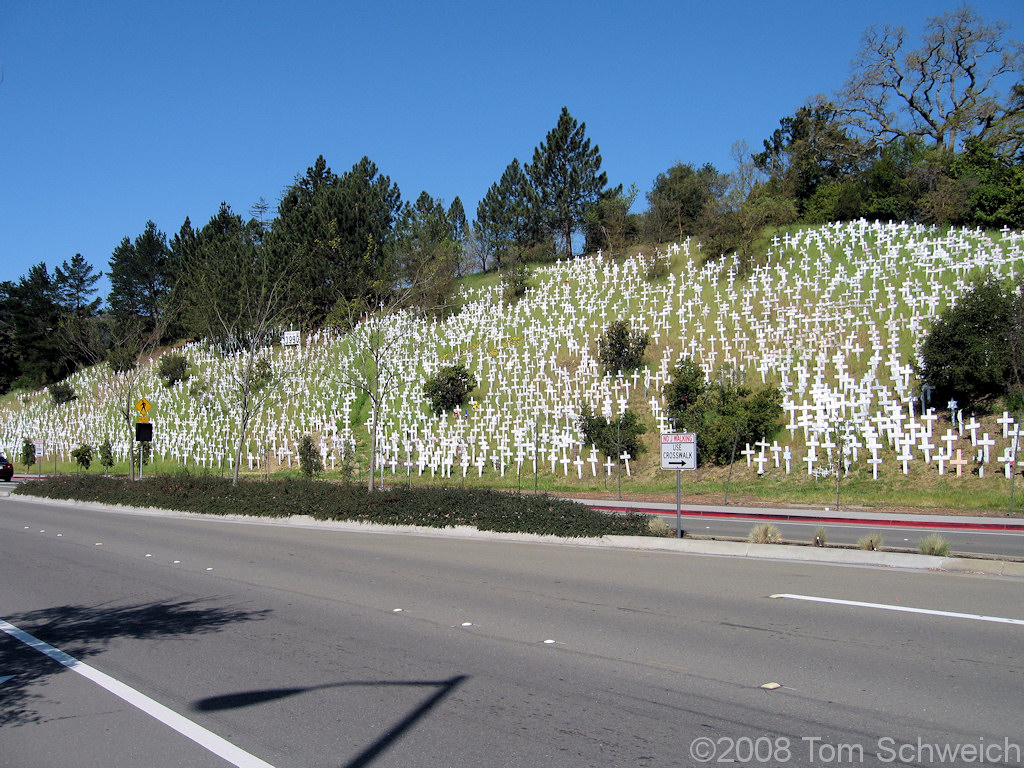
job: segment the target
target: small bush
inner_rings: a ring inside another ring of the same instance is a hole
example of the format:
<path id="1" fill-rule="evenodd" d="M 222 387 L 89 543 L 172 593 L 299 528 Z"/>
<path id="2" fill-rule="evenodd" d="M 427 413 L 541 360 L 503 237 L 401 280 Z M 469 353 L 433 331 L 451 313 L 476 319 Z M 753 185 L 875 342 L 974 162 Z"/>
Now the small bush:
<path id="1" fill-rule="evenodd" d="M 81 469 L 88 470 L 91 464 L 93 457 L 93 447 L 88 444 L 84 444 L 70 453 L 72 457 Z"/>
<path id="2" fill-rule="evenodd" d="M 643 364 L 643 356 L 649 343 L 649 334 L 639 331 L 633 332 L 628 321 L 619 320 L 611 323 L 599 340 L 599 356 L 606 373 L 623 372 L 635 370 Z"/>
<path id="3" fill-rule="evenodd" d="M 503 298 L 506 303 L 513 303 L 525 294 L 530 274 L 529 269 L 526 264 L 521 261 L 517 261 L 510 265 L 505 271 L 502 277 L 502 290 Z"/>
<path id="4" fill-rule="evenodd" d="M 302 436 L 299 442 L 298 447 L 299 463 L 301 472 L 308 477 L 312 477 L 321 474 L 324 470 L 322 458 L 311 436 L 307 434 Z"/>
<path id="5" fill-rule="evenodd" d="M 55 405 L 61 405 L 72 401 L 78 397 L 73 388 L 67 381 L 55 383 L 49 387 L 49 393 Z"/>
<path id="6" fill-rule="evenodd" d="M 202 377 L 197 377 L 192 380 L 192 383 L 189 389 L 189 395 L 191 399 L 196 400 L 202 399 L 209 393 L 210 389 L 209 385 Z"/>
<path id="7" fill-rule="evenodd" d="M 652 515 L 649 521 L 648 526 L 650 532 L 652 536 L 667 537 L 674 536 L 674 531 L 660 515 Z"/>
<path id="8" fill-rule="evenodd" d="M 748 541 L 752 543 L 765 544 L 776 544 L 781 542 L 781 534 L 777 526 L 771 523 L 762 523 L 754 526 L 750 531 L 748 535 Z"/>
<path id="9" fill-rule="evenodd" d="M 883 541 L 881 534 L 877 533 L 872 533 L 863 537 L 857 541 L 857 547 L 862 550 L 867 550 L 876 551 L 881 549 Z"/>
<path id="10" fill-rule="evenodd" d="M 627 453 L 635 459 L 647 449 L 639 437 L 647 432 L 647 427 L 641 423 L 638 415 L 629 408 L 617 419 L 610 420 L 603 416 L 596 416 L 589 404 L 583 404 L 577 424 L 583 436 L 583 445 L 594 445 L 602 454 L 620 462 L 622 453 Z"/>
<path id="11" fill-rule="evenodd" d="M 477 379 L 465 368 L 464 364 L 459 364 L 441 367 L 436 373 L 427 379 L 423 391 L 430 403 L 433 412 L 437 415 L 449 413 L 465 405 L 470 392 L 477 386 Z"/>
<path id="12" fill-rule="evenodd" d="M 112 443 L 108 437 L 99 447 L 99 465 L 104 468 L 104 474 L 114 466 L 115 461 L 113 455 Z"/>
<path id="13" fill-rule="evenodd" d="M 190 368 L 189 361 L 183 355 L 175 353 L 170 353 L 162 356 L 158 364 L 158 375 L 165 387 L 171 388 L 176 384 L 186 382 L 190 376 Z"/>
<path id="14" fill-rule="evenodd" d="M 950 544 L 946 539 L 936 532 L 932 532 L 918 541 L 918 548 L 922 554 L 943 557 L 948 556 L 950 549 Z"/>
<path id="15" fill-rule="evenodd" d="M 824 526 L 817 526 L 814 532 L 813 541 L 814 546 L 825 547 L 827 543 L 827 532 Z"/>
<path id="16" fill-rule="evenodd" d="M 671 270 L 670 260 L 668 256 L 655 255 L 646 261 L 645 277 L 650 282 L 654 282 L 662 278 L 667 277 Z"/>
<path id="17" fill-rule="evenodd" d="M 25 438 L 22 444 L 20 456 L 20 463 L 24 465 L 26 469 L 30 468 L 36 463 L 35 446 L 33 442 L 27 438 Z"/>

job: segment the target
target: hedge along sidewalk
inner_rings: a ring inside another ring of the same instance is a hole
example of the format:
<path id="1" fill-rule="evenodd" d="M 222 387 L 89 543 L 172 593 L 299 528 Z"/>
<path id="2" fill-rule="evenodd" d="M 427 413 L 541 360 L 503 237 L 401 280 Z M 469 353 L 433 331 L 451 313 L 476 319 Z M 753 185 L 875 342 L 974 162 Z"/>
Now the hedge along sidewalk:
<path id="1" fill-rule="evenodd" d="M 139 482 L 96 476 L 63 476 L 26 483 L 17 489 L 17 496 L 35 496 L 218 515 L 239 515 L 268 518 L 303 515 L 319 520 L 347 520 L 396 526 L 407 525 L 441 528 L 468 526 L 479 530 L 573 537 L 599 537 L 607 535 L 651 536 L 646 517 L 638 514 L 614 515 L 594 510 L 575 502 L 548 496 L 524 496 L 487 489 L 405 488 L 370 492 L 360 486 L 302 479 L 246 480 L 232 486 L 231 481 L 205 475 L 176 474 L 158 476 Z"/>

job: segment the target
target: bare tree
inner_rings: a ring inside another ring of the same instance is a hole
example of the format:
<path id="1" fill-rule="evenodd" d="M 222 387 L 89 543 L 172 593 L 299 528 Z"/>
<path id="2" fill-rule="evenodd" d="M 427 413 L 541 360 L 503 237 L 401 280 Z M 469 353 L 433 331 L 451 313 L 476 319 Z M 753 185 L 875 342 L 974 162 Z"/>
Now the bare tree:
<path id="1" fill-rule="evenodd" d="M 238 417 L 238 429 L 234 439 L 233 485 L 238 483 L 243 450 L 247 440 L 253 417 L 263 408 L 279 382 L 280 371 L 271 364 L 271 347 L 280 327 L 282 311 L 279 296 L 282 278 L 253 281 L 243 285 L 237 303 L 232 302 L 227 306 L 211 303 L 207 338 L 224 358 L 229 385 L 227 392 Z"/>
<path id="2" fill-rule="evenodd" d="M 1009 26 L 1001 21 L 985 22 L 967 5 L 927 21 L 920 47 L 909 50 L 906 29 L 898 26 L 869 27 L 862 39 L 862 47 L 852 64 L 852 73 L 838 96 L 843 110 L 853 123 L 883 143 L 901 137 L 924 137 L 953 151 L 970 135 L 983 138 L 1000 133 L 1008 121 L 1016 121 L 1022 113 L 1021 101 L 1002 94 L 999 89 L 1004 83 L 1011 87 L 1016 81 L 1009 78 L 1024 71 L 1024 56 L 1020 42 L 1004 39 Z"/>
<path id="3" fill-rule="evenodd" d="M 233 485 L 238 483 L 242 453 L 253 417 L 264 405 L 273 392 L 277 374 L 270 360 L 272 343 L 280 329 L 285 311 L 282 297 L 285 281 L 284 270 L 273 265 L 260 237 L 261 229 L 256 222 L 246 223 L 222 204 L 221 211 L 204 230 L 200 245 L 192 255 L 175 287 L 174 305 L 181 308 L 189 330 L 210 343 L 224 357 L 229 381 L 228 396 L 238 416 L 238 431 L 234 441 Z"/>
<path id="4" fill-rule="evenodd" d="M 348 364 L 339 369 L 339 377 L 342 383 L 367 396 L 371 407 L 370 422 L 370 446 L 368 490 L 373 492 L 377 449 L 383 404 L 401 383 L 412 364 L 418 315 L 411 310 L 403 308 L 401 299 L 392 299 L 366 314 L 360 322 L 352 321 L 353 329 L 348 337 L 349 349 Z"/>

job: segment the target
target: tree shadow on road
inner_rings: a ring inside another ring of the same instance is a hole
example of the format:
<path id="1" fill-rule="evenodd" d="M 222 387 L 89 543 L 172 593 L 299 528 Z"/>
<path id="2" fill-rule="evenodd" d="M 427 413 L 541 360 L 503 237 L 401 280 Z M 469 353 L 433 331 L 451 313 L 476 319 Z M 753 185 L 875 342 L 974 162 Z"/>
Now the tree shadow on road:
<path id="1" fill-rule="evenodd" d="M 98 606 L 64 605 L 1 617 L 7 623 L 79 660 L 98 654 L 111 642 L 119 638 L 146 639 L 217 632 L 232 624 L 263 619 L 270 611 L 249 611 L 214 605 L 207 600 L 180 600 L 176 601 L 157 601 L 134 605 L 104 605 Z M 5 631 L 0 636 L 0 727 L 40 722 L 40 715 L 32 705 L 43 696 L 31 690 L 33 686 L 66 669 L 63 665 L 45 656 Z"/>

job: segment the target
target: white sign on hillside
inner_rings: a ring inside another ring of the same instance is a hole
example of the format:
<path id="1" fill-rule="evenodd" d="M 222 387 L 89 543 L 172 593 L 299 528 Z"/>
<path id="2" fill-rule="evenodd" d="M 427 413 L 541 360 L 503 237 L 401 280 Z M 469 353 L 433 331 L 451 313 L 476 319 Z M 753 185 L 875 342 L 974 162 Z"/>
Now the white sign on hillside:
<path id="1" fill-rule="evenodd" d="M 301 333 L 300 331 L 284 331 L 282 337 L 282 346 L 296 346 L 300 345 Z"/>
<path id="2" fill-rule="evenodd" d="M 691 433 L 669 433 L 661 435 L 661 469 L 666 470 L 695 470 L 697 465 L 697 450 L 696 435 Z"/>

